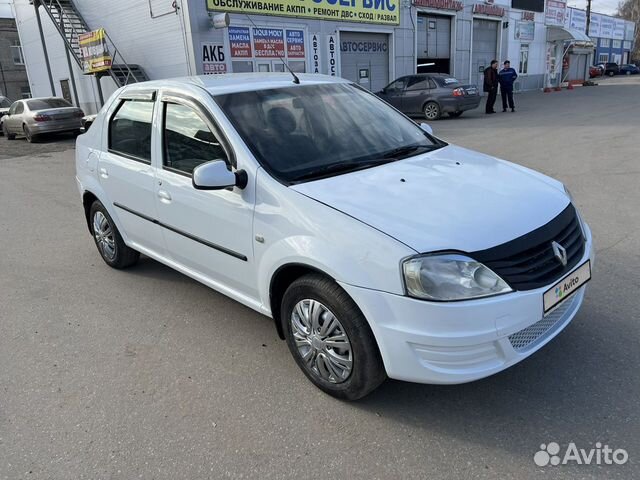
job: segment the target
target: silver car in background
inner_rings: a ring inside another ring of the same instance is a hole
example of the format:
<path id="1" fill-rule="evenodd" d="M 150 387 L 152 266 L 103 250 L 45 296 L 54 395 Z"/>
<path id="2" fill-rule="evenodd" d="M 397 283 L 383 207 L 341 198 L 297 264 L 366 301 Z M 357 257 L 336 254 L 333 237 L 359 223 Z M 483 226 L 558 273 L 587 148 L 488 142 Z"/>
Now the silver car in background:
<path id="1" fill-rule="evenodd" d="M 84 112 L 71 104 L 64 98 L 50 97 L 19 100 L 11 105 L 9 112 L 3 119 L 3 131 L 9 140 L 13 140 L 17 136 L 23 136 L 30 142 L 34 142 L 41 134 L 71 132 L 80 132 Z"/>
<path id="2" fill-rule="evenodd" d="M 10 99 L 4 96 L 0 96 L 0 135 L 4 134 L 3 133 L 2 122 L 3 124 L 3 117 L 7 115 L 9 111 L 10 107 L 12 103 Z"/>

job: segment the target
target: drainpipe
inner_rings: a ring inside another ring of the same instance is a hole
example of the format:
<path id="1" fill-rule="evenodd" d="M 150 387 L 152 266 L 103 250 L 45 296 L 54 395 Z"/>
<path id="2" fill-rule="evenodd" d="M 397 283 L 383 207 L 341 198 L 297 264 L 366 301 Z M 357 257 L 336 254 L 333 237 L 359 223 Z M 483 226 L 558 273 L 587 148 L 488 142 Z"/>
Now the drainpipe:
<path id="1" fill-rule="evenodd" d="M 55 97 L 55 88 L 49 59 L 42 27 L 41 18 L 40 19 L 39 8 L 40 4 L 39 0 L 34 0 L 33 4 L 35 10 L 37 23 L 44 55 L 51 91 L 51 95 Z"/>

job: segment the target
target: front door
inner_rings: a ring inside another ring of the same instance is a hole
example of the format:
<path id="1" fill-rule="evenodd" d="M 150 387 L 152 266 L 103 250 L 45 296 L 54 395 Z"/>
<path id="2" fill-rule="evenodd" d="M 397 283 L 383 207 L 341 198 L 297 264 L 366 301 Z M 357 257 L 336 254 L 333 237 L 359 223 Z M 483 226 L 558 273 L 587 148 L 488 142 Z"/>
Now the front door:
<path id="1" fill-rule="evenodd" d="M 403 77 L 393 82 L 383 89 L 378 95 L 387 102 L 396 108 L 400 110 L 402 107 L 402 98 L 407 82 L 410 77 Z"/>
<path id="2" fill-rule="evenodd" d="M 430 96 L 432 91 L 432 85 L 435 89 L 435 83 L 430 78 L 423 76 L 414 76 L 409 78 L 402 100 L 402 104 L 401 111 L 408 113 L 423 113 L 423 107 L 427 100 Z"/>
<path id="3" fill-rule="evenodd" d="M 219 290 L 244 295 L 249 298 L 257 298 L 253 257 L 253 227 L 254 191 L 250 188 L 241 189 L 235 188 L 207 191 L 194 189 L 192 182 L 192 171 L 200 164 L 214 160 L 223 160 L 230 164 L 234 162 L 232 149 L 224 140 L 212 117 L 198 101 L 167 93 L 162 98 L 160 103 L 163 134 L 161 160 L 157 173 L 156 194 L 158 217 L 163 232 L 168 256 L 176 262 L 212 283 Z"/>
<path id="4" fill-rule="evenodd" d="M 125 233 L 133 248 L 152 252 L 161 255 L 165 249 L 161 231 L 155 222 L 156 217 L 155 192 L 155 168 L 151 165 L 152 151 L 152 124 L 154 112 L 154 94 L 150 92 L 147 99 L 121 99 L 112 112 L 108 112 L 109 124 L 108 147 L 100 156 L 97 167 L 100 182 L 115 210 Z"/>

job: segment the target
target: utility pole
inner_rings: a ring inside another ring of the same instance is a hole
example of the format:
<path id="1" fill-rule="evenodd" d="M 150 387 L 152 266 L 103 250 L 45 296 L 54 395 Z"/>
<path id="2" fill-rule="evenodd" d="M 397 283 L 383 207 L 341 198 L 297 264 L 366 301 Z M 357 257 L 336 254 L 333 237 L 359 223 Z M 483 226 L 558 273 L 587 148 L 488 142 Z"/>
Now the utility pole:
<path id="1" fill-rule="evenodd" d="M 591 12 L 591 4 L 592 0 L 587 0 L 586 15 L 586 32 L 585 32 L 588 37 L 589 34 L 590 26 L 591 18 L 590 20 Z"/>
<path id="2" fill-rule="evenodd" d="M 2 81 L 4 86 L 4 90 L 3 95 L 8 97 L 8 93 L 6 80 L 3 67 L 1 61 L 0 63 L 0 73 L 2 76 Z"/>

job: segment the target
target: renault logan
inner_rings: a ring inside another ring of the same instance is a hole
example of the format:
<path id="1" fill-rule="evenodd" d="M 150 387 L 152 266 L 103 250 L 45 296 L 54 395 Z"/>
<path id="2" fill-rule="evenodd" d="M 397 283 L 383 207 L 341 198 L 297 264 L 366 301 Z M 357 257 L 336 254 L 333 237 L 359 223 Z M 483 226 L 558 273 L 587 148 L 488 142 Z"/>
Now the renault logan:
<path id="1" fill-rule="evenodd" d="M 372 94 L 345 80 L 317 75 L 237 74 L 141 83 L 121 88 L 108 100 L 88 132 L 77 139 L 77 179 L 88 226 L 104 262 L 115 268 L 131 267 L 143 253 L 274 319 L 276 329 L 305 375 L 320 389 L 339 398 L 358 399 L 373 390 L 386 378 L 437 384 L 463 383 L 486 377 L 521 361 L 551 340 L 572 320 L 581 305 L 591 273 L 592 236 L 562 183 L 529 169 L 445 143 Z"/>

